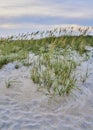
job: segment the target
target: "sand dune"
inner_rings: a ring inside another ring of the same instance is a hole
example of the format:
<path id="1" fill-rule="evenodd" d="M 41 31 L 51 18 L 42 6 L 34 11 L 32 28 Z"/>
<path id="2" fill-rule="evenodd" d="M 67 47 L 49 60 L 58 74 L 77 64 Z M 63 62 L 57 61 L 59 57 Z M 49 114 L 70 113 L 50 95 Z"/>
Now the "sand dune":
<path id="1" fill-rule="evenodd" d="M 14 63 L 10 63 L 3 67 L 0 71 L 0 130 L 93 130 L 93 60 L 92 56 L 89 60 L 82 63 L 78 70 L 82 70 L 83 73 L 86 68 L 88 64 L 89 70 L 90 73 L 91 71 L 91 75 L 88 78 L 85 84 L 80 84 L 81 90 L 81 91 L 76 90 L 73 92 L 75 93 L 68 96 L 51 98 L 52 99 L 45 95 L 41 92 L 37 91 L 38 86 L 31 81 L 29 73 L 30 68 L 28 67 L 20 67 L 19 69 L 15 69 L 14 67 Z M 17 80 L 18 82 L 12 84 L 11 88 L 6 88 L 6 86 L 5 81 L 9 78 L 16 78 L 16 82 Z"/>

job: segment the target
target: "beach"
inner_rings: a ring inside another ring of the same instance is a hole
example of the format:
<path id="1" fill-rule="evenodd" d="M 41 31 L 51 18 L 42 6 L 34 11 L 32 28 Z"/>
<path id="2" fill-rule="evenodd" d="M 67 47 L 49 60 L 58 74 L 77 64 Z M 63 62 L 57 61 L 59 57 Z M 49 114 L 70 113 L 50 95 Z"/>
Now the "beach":
<path id="1" fill-rule="evenodd" d="M 30 77 L 29 70 L 32 68 L 28 67 L 20 66 L 20 68 L 16 69 L 15 68 L 15 62 L 13 63 L 9 63 L 3 67 L 0 71 L 0 130 L 92 130 L 93 128 L 93 76 L 93 57 L 91 57 L 86 61 L 84 62 L 78 67 L 78 71 L 82 70 L 83 74 L 84 73 L 88 65 L 88 71 L 90 74 L 85 83 L 80 85 L 81 90 L 75 90 L 72 92 L 74 93 L 67 96 L 59 97 L 61 96 L 50 97 L 46 95 L 40 91 L 38 91 L 38 85 L 33 83 L 33 82 Z M 5 81 L 10 78 L 10 79 L 15 78 L 16 82 L 12 83 L 12 84 L 13 85 L 8 88 L 7 89 L 6 84 Z"/>

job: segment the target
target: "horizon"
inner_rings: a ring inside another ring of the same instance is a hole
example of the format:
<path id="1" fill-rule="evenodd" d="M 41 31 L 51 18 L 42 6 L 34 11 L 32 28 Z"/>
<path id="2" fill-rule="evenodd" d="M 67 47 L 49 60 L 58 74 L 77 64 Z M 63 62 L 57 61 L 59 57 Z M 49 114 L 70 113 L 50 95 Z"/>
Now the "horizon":
<path id="1" fill-rule="evenodd" d="M 92 4 L 93 6 L 93 2 L 92 0 L 86 1 L 88 0 L 77 0 L 79 1 L 71 0 L 65 0 L 67 1 L 59 0 L 50 0 L 52 1 L 46 0 L 37 0 L 39 1 L 31 0 L 23 0 L 17 1 L 19 0 L 14 1 L 10 0 L 2 0 L 0 4 L 0 36 L 16 35 L 20 33 L 25 33 L 29 32 L 46 30 L 51 29 L 65 25 L 75 25 L 92 27 L 93 25 L 93 9 Z"/>

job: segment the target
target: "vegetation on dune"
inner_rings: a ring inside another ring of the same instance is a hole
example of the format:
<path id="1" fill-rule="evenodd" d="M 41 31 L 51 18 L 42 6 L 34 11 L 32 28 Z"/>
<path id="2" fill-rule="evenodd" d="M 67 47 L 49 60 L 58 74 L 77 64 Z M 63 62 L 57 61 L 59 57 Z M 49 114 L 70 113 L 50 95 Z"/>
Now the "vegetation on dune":
<path id="1" fill-rule="evenodd" d="M 16 79 L 18 78 L 14 77 L 9 77 L 9 78 L 5 80 L 5 84 L 6 88 L 9 88 L 13 86 L 13 85 L 17 85 L 21 83 L 22 82 Z"/>
<path id="2" fill-rule="evenodd" d="M 69 94 L 71 92 L 72 88 L 75 88 L 76 84 L 76 80 L 74 76 L 73 72 L 75 69 L 77 65 L 77 61 L 76 63 L 73 58 L 69 57 L 68 59 L 68 54 L 72 53 L 67 51 L 69 50 L 68 49 L 66 50 L 62 49 L 64 50 L 62 52 L 57 50 L 56 49 L 55 47 L 51 46 L 49 49 L 49 51 L 45 53 L 41 53 L 41 56 L 40 54 L 39 58 L 34 61 L 34 65 L 32 66 L 31 75 L 31 79 L 32 79 L 34 83 L 38 83 L 39 84 L 41 88 L 47 89 L 47 92 L 50 94 L 59 94 L 60 96 L 64 94 Z"/>
<path id="3" fill-rule="evenodd" d="M 73 27 L 71 30 L 61 29 L 58 32 L 57 28 L 52 31 L 40 32 L 38 31 L 30 34 L 30 33 L 20 35 L 20 34 L 16 37 L 17 36 L 12 37 L 14 36 L 5 39 L 1 38 L 0 41 L 0 68 L 9 62 L 18 61 L 20 61 L 27 58 L 27 62 L 23 62 L 23 65 L 28 66 L 32 65 L 31 74 L 31 78 L 33 82 L 39 84 L 40 88 L 43 88 L 47 90 L 48 94 L 59 94 L 57 95 L 69 94 L 76 86 L 77 81 L 74 73 L 76 68 L 78 64 L 77 60 L 74 60 L 73 52 L 75 52 L 79 55 L 83 55 L 86 51 L 87 53 L 86 46 L 93 46 L 93 36 L 91 36 L 87 35 L 88 29 L 88 28 L 84 30 L 80 29 L 77 31 L 79 31 L 79 35 L 72 35 L 76 32 L 73 32 Z M 33 62 L 33 64 L 29 62 L 29 52 L 31 52 L 38 56 Z M 6 83 L 7 89 L 11 86 L 12 83 L 9 79 Z M 17 63 L 15 66 L 16 70 L 17 68 L 18 70 L 19 66 Z"/>

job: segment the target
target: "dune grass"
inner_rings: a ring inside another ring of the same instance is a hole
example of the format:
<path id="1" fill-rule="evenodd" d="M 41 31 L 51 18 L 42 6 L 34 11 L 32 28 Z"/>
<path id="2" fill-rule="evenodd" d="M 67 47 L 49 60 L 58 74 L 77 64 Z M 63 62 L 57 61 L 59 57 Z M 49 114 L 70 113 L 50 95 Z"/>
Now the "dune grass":
<path id="1" fill-rule="evenodd" d="M 93 37 L 91 36 L 64 36 L 60 37 L 51 37 L 34 40 L 35 39 L 25 40 L 12 40 L 8 43 L 3 40 L 3 42 L 0 41 L 0 68 L 5 64 L 9 62 L 11 62 L 17 60 L 25 59 L 27 56 L 28 52 L 32 51 L 32 52 L 36 54 L 40 54 L 41 47 L 42 48 L 44 48 L 44 51 L 47 52 L 47 50 L 48 46 L 49 46 L 53 43 L 55 43 L 56 46 L 54 47 L 59 48 L 64 48 L 68 45 L 74 50 L 78 51 L 81 55 L 86 52 L 85 46 L 88 45 L 93 46 Z"/>
<path id="2" fill-rule="evenodd" d="M 80 35 L 73 35 L 72 31 L 69 32 L 69 35 L 66 35 L 66 30 L 59 30 L 59 32 L 58 33 L 56 29 L 52 31 L 42 32 L 40 32 L 38 31 L 30 34 L 30 33 L 20 35 L 20 33 L 17 37 L 15 36 L 10 37 L 5 39 L 1 38 L 0 41 L 0 68 L 4 67 L 2 66 L 10 62 L 16 61 L 20 61 L 19 62 L 24 59 L 28 59 L 29 57 L 29 52 L 31 52 L 38 56 L 38 57 L 34 62 L 33 64 L 28 63 L 30 62 L 24 63 L 26 62 L 22 63 L 27 66 L 32 65 L 31 74 L 31 78 L 35 84 L 36 83 L 39 84 L 40 87 L 46 89 L 48 93 L 56 94 L 60 95 L 67 94 L 71 93 L 72 89 L 76 87 L 76 83 L 77 81 L 74 74 L 74 71 L 78 65 L 78 58 L 75 62 L 72 52 L 74 52 L 74 50 L 77 54 L 81 55 L 87 52 L 86 47 L 87 46 L 93 46 L 93 36 L 85 35 L 87 34 L 87 30 L 84 31 L 80 30 Z M 20 67 L 17 64 L 15 67 L 16 69 Z M 10 86 L 10 81 L 9 84 Z"/>
<path id="3" fill-rule="evenodd" d="M 71 92 L 72 88 L 75 88 L 76 84 L 76 80 L 73 73 L 77 65 L 77 63 L 78 62 L 74 61 L 73 57 L 68 58 L 68 53 L 72 53 L 67 51 L 69 50 L 68 49 L 64 50 L 64 49 L 60 51 L 56 50 L 56 49 L 53 44 L 53 46 L 50 47 L 48 52 L 44 53 L 41 53 L 38 59 L 35 60 L 31 71 L 31 78 L 35 84 L 36 83 L 39 84 L 40 87 L 47 90 L 48 94 L 57 94 L 61 96 L 61 95 L 65 94 L 69 94 Z"/>

